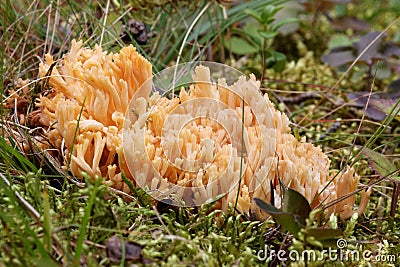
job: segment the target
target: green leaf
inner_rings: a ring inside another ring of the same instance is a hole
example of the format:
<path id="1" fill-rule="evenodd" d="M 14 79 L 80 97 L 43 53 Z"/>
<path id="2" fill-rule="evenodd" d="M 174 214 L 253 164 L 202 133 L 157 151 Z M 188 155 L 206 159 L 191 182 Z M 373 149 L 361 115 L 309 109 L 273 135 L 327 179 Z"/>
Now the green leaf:
<path id="1" fill-rule="evenodd" d="M 261 13 L 262 24 L 267 25 L 268 25 L 275 20 L 275 14 L 283 7 L 277 7 L 273 5 L 268 5 L 266 6 L 265 6 Z"/>
<path id="2" fill-rule="evenodd" d="M 312 229 L 308 229 L 305 231 L 307 236 L 312 236 L 316 241 L 320 242 L 323 246 L 328 247 L 326 246 L 333 247 L 337 247 L 337 238 L 343 236 L 341 229 L 321 228 L 310 228 Z"/>
<path id="3" fill-rule="evenodd" d="M 381 80 L 386 79 L 391 77 L 392 73 L 392 72 L 388 65 L 384 63 L 380 62 L 373 64 L 372 71 L 372 72 L 376 78 Z"/>
<path id="4" fill-rule="evenodd" d="M 262 38 L 263 37 L 265 39 L 271 39 L 275 37 L 278 33 L 279 32 L 273 31 L 269 31 L 259 30 L 258 32 Z"/>
<path id="5" fill-rule="evenodd" d="M 282 213 L 275 214 L 271 214 L 271 215 L 276 221 L 278 223 L 285 229 L 295 236 L 297 236 L 300 231 L 303 227 L 303 225 L 299 224 L 298 220 L 297 219 L 293 214 L 287 213 L 282 212 Z"/>
<path id="6" fill-rule="evenodd" d="M 337 34 L 339 35 L 334 35 L 330 40 L 328 44 L 328 49 L 331 50 L 337 48 L 348 47 L 352 47 L 353 43 L 353 42 L 347 35 L 341 34 Z"/>
<path id="7" fill-rule="evenodd" d="M 274 206 L 270 204 L 265 202 L 262 200 L 258 198 L 255 198 L 253 199 L 258 207 L 263 210 L 270 214 L 275 214 L 282 213 L 282 211 L 278 209 Z"/>
<path id="8" fill-rule="evenodd" d="M 286 35 L 294 32 L 299 29 L 300 25 L 299 20 L 297 19 L 304 10 L 304 7 L 297 1 L 289 1 L 287 2 L 286 2 L 282 9 L 275 15 L 275 20 L 273 24 L 273 27 L 277 27 L 275 28 L 280 32 L 278 33 L 284 34 Z M 295 22 L 287 23 L 279 27 L 274 26 L 281 21 L 288 19 L 289 18 L 296 19 L 296 21 Z"/>
<path id="9" fill-rule="evenodd" d="M 265 211 L 271 215 L 277 223 L 294 235 L 297 236 L 301 229 L 303 229 L 305 225 L 305 220 L 309 215 L 311 211 L 311 208 L 304 196 L 292 189 L 285 186 L 280 179 L 281 186 L 283 187 L 282 191 L 284 192 L 283 198 L 284 202 L 283 211 L 282 211 L 258 198 L 253 199 L 256 204 L 261 210 Z M 325 243 L 329 243 L 332 239 L 342 235 L 341 229 L 306 229 L 306 236 L 313 236 L 317 240 Z"/>
<path id="10" fill-rule="evenodd" d="M 383 155 L 382 154 L 370 149 L 366 147 L 364 147 L 362 151 L 362 154 L 367 157 L 370 165 L 381 177 L 385 177 L 388 176 L 396 171 L 397 169 L 396 165 L 395 165 L 388 159 Z"/>
<path id="11" fill-rule="evenodd" d="M 400 42 L 400 29 L 395 32 L 397 33 L 395 33 L 393 38 L 392 41 L 396 43 Z"/>
<path id="12" fill-rule="evenodd" d="M 272 55 L 275 59 L 275 63 L 273 67 L 274 70 L 278 72 L 280 72 L 284 70 L 286 63 L 286 55 L 282 53 L 274 51 L 272 51 Z"/>
<path id="13" fill-rule="evenodd" d="M 232 37 L 229 41 L 225 43 L 225 47 L 228 49 L 233 53 L 239 55 L 244 55 L 253 54 L 259 51 L 259 48 L 254 46 L 244 39 L 236 37 Z"/>
<path id="14" fill-rule="evenodd" d="M 222 193 L 211 199 L 209 199 L 202 205 L 211 205 L 215 204 L 215 203 L 226 195 L 226 193 Z"/>
<path id="15" fill-rule="evenodd" d="M 276 31 L 281 27 L 288 24 L 293 23 L 299 22 L 299 19 L 295 18 L 285 18 L 287 19 L 283 19 L 277 22 L 272 25 L 272 30 L 275 31 Z"/>
<path id="16" fill-rule="evenodd" d="M 302 225 L 300 225 L 295 215 L 285 212 L 282 211 L 258 198 L 254 198 L 253 200 L 254 200 L 256 204 L 261 210 L 265 211 L 271 215 L 276 221 L 277 223 L 294 235 L 297 235 L 302 228 Z"/>
<path id="17" fill-rule="evenodd" d="M 325 228 L 327 229 L 322 228 L 319 228 L 315 229 L 307 229 L 307 235 L 312 236 L 313 236 L 318 240 L 320 241 L 332 239 L 339 237 L 343 235 L 342 231 L 339 229 L 333 229 Z"/>
<path id="18" fill-rule="evenodd" d="M 312 210 L 310 205 L 306 198 L 301 194 L 295 190 L 288 187 L 283 183 L 281 179 L 279 179 L 281 186 L 283 194 L 283 204 L 282 211 L 290 213 L 296 216 L 301 224 L 305 226 L 306 220 L 308 218 L 311 211 Z"/>
<path id="19" fill-rule="evenodd" d="M 346 15 L 347 13 L 347 6 L 343 4 L 342 5 L 338 4 L 339 5 L 335 5 L 334 9 L 335 9 L 336 16 L 338 17 L 342 17 Z"/>
<path id="20" fill-rule="evenodd" d="M 100 188 L 102 184 L 102 179 L 96 176 L 94 181 L 94 185 L 89 197 L 87 204 L 84 210 L 84 213 L 80 227 L 76 243 L 74 259 L 73 260 L 73 264 L 74 266 L 78 266 L 81 259 L 81 257 L 84 251 L 84 242 L 88 233 L 87 232 L 88 227 L 89 229 L 90 223 L 90 219 L 92 214 L 93 206 L 95 205 L 96 199 L 100 190 Z M 85 177 L 86 181 L 91 181 L 91 177 L 87 176 Z"/>
<path id="21" fill-rule="evenodd" d="M 263 46 L 262 45 L 263 39 L 260 35 L 258 31 L 262 29 L 260 25 L 260 24 L 253 22 L 249 22 L 245 24 L 242 30 L 236 29 L 234 30 L 237 31 L 241 31 L 240 33 L 244 36 L 251 39 L 251 41 L 260 46 L 259 47 Z"/>
<path id="22" fill-rule="evenodd" d="M 275 57 L 271 56 L 273 55 L 268 55 L 267 52 L 265 56 L 266 58 L 265 63 L 265 67 L 267 68 L 271 68 L 276 64 L 276 60 Z"/>
<path id="23" fill-rule="evenodd" d="M 263 24 L 263 20 L 260 13 L 254 10 L 250 9 L 245 9 L 244 13 L 248 14 L 249 15 L 255 19 L 261 24 Z"/>

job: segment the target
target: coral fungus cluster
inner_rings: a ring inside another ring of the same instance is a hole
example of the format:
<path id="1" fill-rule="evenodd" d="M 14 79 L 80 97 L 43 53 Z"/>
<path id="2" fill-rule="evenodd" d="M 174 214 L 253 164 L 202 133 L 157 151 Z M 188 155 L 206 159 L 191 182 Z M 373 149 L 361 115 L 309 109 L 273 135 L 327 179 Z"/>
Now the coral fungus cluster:
<path id="1" fill-rule="evenodd" d="M 93 177 L 97 175 L 103 177 L 106 183 L 129 194 L 129 187 L 122 182 L 122 173 L 136 185 L 145 189 L 157 199 L 163 199 L 173 194 L 187 205 L 198 205 L 221 194 L 225 194 L 218 202 L 221 209 L 226 210 L 230 204 L 235 205 L 241 213 L 254 214 L 261 220 L 268 216 L 261 212 L 252 200 L 254 196 L 270 203 L 271 190 L 275 191 L 275 205 L 280 203 L 278 176 L 288 186 L 298 191 L 315 204 L 331 202 L 357 189 L 359 178 L 351 167 L 337 175 L 329 174 L 330 161 L 320 148 L 301 140 L 297 140 L 290 132 L 288 116 L 276 110 L 266 94 L 262 95 L 259 89 L 260 85 L 252 74 L 249 79 L 242 75 L 234 84 L 228 84 L 223 77 L 216 82 L 211 80 L 209 67 L 197 66 L 190 84 L 176 95 L 165 96 L 152 91 L 152 75 L 151 64 L 136 52 L 133 46 L 126 47 L 116 54 L 103 52 L 99 45 L 93 50 L 82 47 L 82 42 L 73 42 L 71 50 L 51 71 L 49 84 L 53 91 L 39 99 L 40 117 L 39 122 L 48 128 L 47 135 L 52 144 L 65 155 L 65 165 L 70 164 L 69 169 L 74 176 L 81 177 L 83 172 Z M 336 213 L 347 219 L 354 213 L 355 195 L 329 207 L 327 214 Z M 41 76 L 48 74 L 54 59 L 48 54 L 40 66 Z"/>

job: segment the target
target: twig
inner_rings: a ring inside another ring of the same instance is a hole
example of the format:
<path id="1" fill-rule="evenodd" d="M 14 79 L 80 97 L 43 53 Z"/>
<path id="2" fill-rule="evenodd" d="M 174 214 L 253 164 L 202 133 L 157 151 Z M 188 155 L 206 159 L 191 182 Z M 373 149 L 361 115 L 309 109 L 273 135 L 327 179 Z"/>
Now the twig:
<path id="1" fill-rule="evenodd" d="M 103 39 L 105 31 L 106 24 L 109 12 L 109 10 L 110 0 L 108 0 L 106 6 L 104 17 L 102 28 L 102 32 L 101 33 L 99 45 L 101 46 L 102 44 Z"/>
<path id="2" fill-rule="evenodd" d="M 50 43 L 49 49 L 48 52 L 50 53 L 52 49 L 53 45 L 54 38 L 56 30 L 56 25 L 59 25 L 59 9 L 58 11 L 59 4 L 59 0 L 57 0 L 55 13 L 54 24 L 54 25 L 51 38 Z M 50 24 L 50 21 L 49 22 Z"/>

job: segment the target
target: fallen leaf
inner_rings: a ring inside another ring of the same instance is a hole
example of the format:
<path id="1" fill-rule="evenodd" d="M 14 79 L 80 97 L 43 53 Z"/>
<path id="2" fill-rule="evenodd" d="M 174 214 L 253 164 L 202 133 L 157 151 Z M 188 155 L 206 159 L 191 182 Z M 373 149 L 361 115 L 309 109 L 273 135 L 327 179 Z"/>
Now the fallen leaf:
<path id="1" fill-rule="evenodd" d="M 400 79 L 395 79 L 397 80 L 392 81 L 388 86 L 389 97 L 391 98 L 400 97 Z"/>
<path id="2" fill-rule="evenodd" d="M 366 108 L 365 113 L 368 117 L 376 121 L 381 121 L 385 119 L 386 117 L 386 113 L 381 110 L 374 105 L 375 101 L 381 100 L 379 96 L 383 94 L 373 94 L 369 97 L 370 93 L 365 91 L 363 92 L 359 92 L 351 93 L 347 94 L 347 96 L 350 100 L 354 100 L 348 105 L 355 107 L 358 107 L 364 109 L 367 104 L 369 98 L 369 103 L 368 107 Z"/>
<path id="3" fill-rule="evenodd" d="M 328 54 L 323 56 L 322 59 L 323 62 L 328 64 L 333 67 L 337 67 L 354 61 L 355 58 L 352 52 L 353 51 L 332 51 Z"/>
<path id="4" fill-rule="evenodd" d="M 370 24 L 363 20 L 353 16 L 345 16 L 347 17 L 342 17 L 333 19 L 331 22 L 333 29 L 338 30 L 344 31 L 348 29 L 352 29 L 355 31 L 368 31 L 370 28 Z"/>
<path id="5" fill-rule="evenodd" d="M 395 106 L 399 98 L 395 98 L 391 99 L 373 99 L 371 102 L 371 104 L 381 111 L 387 114 L 391 113 L 394 115 L 398 115 L 398 113 L 400 110 L 400 105 Z"/>
<path id="6" fill-rule="evenodd" d="M 376 32 L 371 32 L 361 37 L 359 41 L 354 43 L 354 46 L 357 50 L 358 55 L 362 53 L 363 52 L 365 53 L 361 56 L 359 60 L 362 61 L 369 63 L 370 62 L 374 59 L 384 59 L 384 56 L 379 53 L 378 51 L 381 44 L 382 43 L 382 39 L 384 35 L 373 43 L 365 52 L 364 51 L 373 41 L 375 39 L 382 33 L 378 31 L 374 31 Z"/>
<path id="7" fill-rule="evenodd" d="M 111 262 L 121 262 L 123 258 L 127 261 L 142 261 L 143 259 L 142 250 L 142 246 L 136 243 L 123 240 L 119 237 L 119 236 L 115 235 L 107 240 L 106 241 L 105 246 L 106 244 L 106 249 L 107 255 Z M 124 252 L 123 249 L 123 244 L 124 246 Z"/>
<path id="8" fill-rule="evenodd" d="M 399 58 L 400 56 L 400 47 L 399 47 L 395 44 L 391 42 L 389 42 L 384 45 L 383 54 L 385 57 L 389 58 L 395 56 Z"/>
<path id="9" fill-rule="evenodd" d="M 352 0 L 314 0 L 312 1 L 308 0 L 305 1 L 301 1 L 301 4 L 303 4 L 307 12 L 308 11 L 309 12 L 315 10 L 313 9 L 318 9 L 319 12 L 323 12 L 330 9 L 336 4 L 346 4 L 352 2 Z"/>

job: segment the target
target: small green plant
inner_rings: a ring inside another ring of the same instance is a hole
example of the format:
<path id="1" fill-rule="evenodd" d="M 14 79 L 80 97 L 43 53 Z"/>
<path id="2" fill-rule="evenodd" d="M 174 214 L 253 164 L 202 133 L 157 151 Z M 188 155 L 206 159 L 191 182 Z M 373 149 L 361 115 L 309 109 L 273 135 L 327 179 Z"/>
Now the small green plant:
<path id="1" fill-rule="evenodd" d="M 262 10 L 258 11 L 254 9 L 246 9 L 245 13 L 251 16 L 256 22 L 252 21 L 248 21 L 242 29 L 235 28 L 232 33 L 238 36 L 236 38 L 234 35 L 226 45 L 231 52 L 238 55 L 261 54 L 261 69 L 262 71 L 261 80 L 264 80 L 265 68 L 272 68 L 277 71 L 281 71 L 285 68 L 286 58 L 285 54 L 275 51 L 272 46 L 275 37 L 279 34 L 278 29 L 282 26 L 286 24 L 292 23 L 297 21 L 297 19 L 289 17 L 281 20 L 277 22 L 275 18 L 276 14 L 283 6 L 270 5 L 266 5 Z"/>
<path id="2" fill-rule="evenodd" d="M 283 193 L 282 200 L 283 198 L 282 210 L 278 209 L 272 204 L 266 203 L 262 200 L 257 198 L 254 199 L 255 203 L 264 211 L 268 212 L 275 220 L 280 225 L 285 229 L 289 231 L 293 236 L 297 237 L 306 236 L 306 241 L 314 245 L 317 244 L 321 246 L 324 241 L 330 241 L 334 238 L 342 235 L 340 229 L 332 229 L 311 227 L 309 221 L 315 222 L 316 215 L 322 211 L 320 209 L 313 210 L 305 197 L 295 190 L 288 187 L 279 179 L 280 185 Z M 274 194 L 271 192 L 271 199 L 274 199 Z"/>

